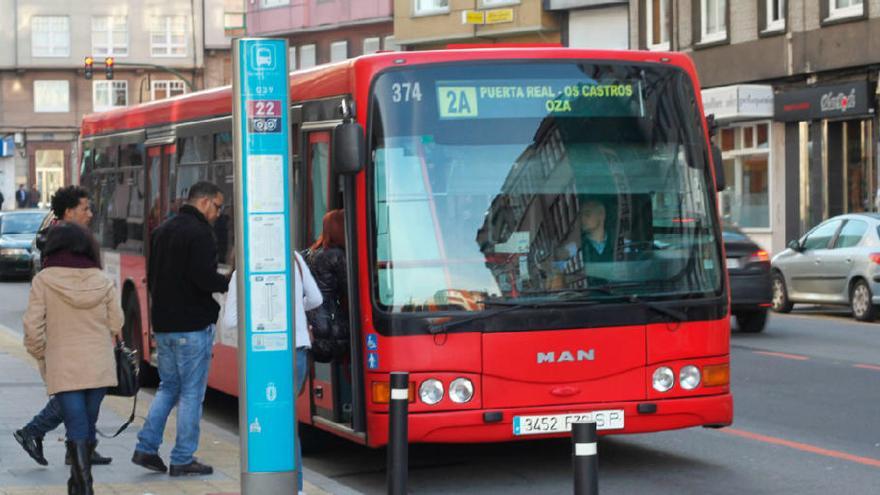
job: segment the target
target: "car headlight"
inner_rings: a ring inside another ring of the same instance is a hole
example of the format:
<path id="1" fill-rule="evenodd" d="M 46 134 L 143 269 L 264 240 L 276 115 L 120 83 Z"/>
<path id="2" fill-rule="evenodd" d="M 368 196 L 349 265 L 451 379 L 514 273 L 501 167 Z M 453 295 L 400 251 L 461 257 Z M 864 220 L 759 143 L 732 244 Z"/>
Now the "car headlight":
<path id="1" fill-rule="evenodd" d="M 471 380 L 464 378 L 458 378 L 453 380 L 449 388 L 449 396 L 452 401 L 460 404 L 469 402 L 473 396 L 474 388 Z"/>
<path id="2" fill-rule="evenodd" d="M 421 384 L 419 388 L 419 395 L 422 402 L 431 405 L 437 404 L 443 398 L 444 392 L 443 384 L 439 380 L 433 379 L 428 379 Z"/>
<path id="3" fill-rule="evenodd" d="M 667 367 L 659 367 L 653 374 L 653 388 L 660 392 L 664 392 L 668 391 L 673 387 L 675 380 L 675 376 L 671 368 Z"/>
<path id="4" fill-rule="evenodd" d="M 701 379 L 701 373 L 699 368 L 693 365 L 684 366 L 680 371 L 679 376 L 679 382 L 682 388 L 686 390 L 692 390 L 699 386 Z"/>
<path id="5" fill-rule="evenodd" d="M 19 248 L 4 248 L 0 250 L 0 256 L 17 256 L 28 255 L 29 253 L 27 249 Z"/>

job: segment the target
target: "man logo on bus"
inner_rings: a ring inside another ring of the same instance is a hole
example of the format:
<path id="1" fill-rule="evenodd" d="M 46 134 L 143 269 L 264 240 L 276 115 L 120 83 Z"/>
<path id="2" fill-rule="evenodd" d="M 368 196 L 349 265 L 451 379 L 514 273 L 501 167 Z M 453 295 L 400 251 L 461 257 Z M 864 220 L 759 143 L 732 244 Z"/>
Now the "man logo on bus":
<path id="1" fill-rule="evenodd" d="M 582 361 L 593 361 L 595 358 L 595 353 L 594 349 L 585 350 L 581 349 L 577 349 L 574 353 L 572 351 L 564 350 L 557 356 L 555 352 L 537 352 L 537 364 L 556 363 Z"/>

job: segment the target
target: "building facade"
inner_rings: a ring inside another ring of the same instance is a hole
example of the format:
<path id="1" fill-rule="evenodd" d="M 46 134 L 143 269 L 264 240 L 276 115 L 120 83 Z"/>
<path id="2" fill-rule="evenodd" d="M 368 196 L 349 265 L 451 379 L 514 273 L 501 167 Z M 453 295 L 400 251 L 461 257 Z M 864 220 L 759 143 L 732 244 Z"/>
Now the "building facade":
<path id="1" fill-rule="evenodd" d="M 631 0 L 631 45 L 648 50 L 673 50 L 689 52 L 698 68 L 707 113 L 715 113 L 721 129 L 715 139 L 723 151 L 727 188 L 721 195 L 722 213 L 727 221 L 739 224 L 765 248 L 776 253 L 825 218 L 846 212 L 877 211 L 878 171 L 876 103 L 878 80 L 880 39 L 872 35 L 880 30 L 880 0 Z"/>
<path id="2" fill-rule="evenodd" d="M 153 0 L 62 2 L 55 0 L 0 0 L 0 9 L 8 15 L 0 16 L 0 137 L 12 142 L 0 158 L 0 190 L 10 199 L 20 183 L 36 193 L 33 202 L 45 205 L 57 187 L 78 182 L 77 147 L 79 123 L 85 114 L 158 99 L 229 82 L 229 39 L 225 34 L 226 13 L 243 13 L 243 0 L 203 0 L 188 2 Z M 84 61 L 89 56 L 94 58 L 93 77 L 86 80 Z M 114 59 L 112 79 L 107 77 L 104 61 L 108 56 Z M 11 199 L 3 205 L 7 210 L 15 205 Z"/>
<path id="3" fill-rule="evenodd" d="M 248 3 L 247 18 L 247 33 L 252 36 L 264 36 L 285 37 L 289 39 L 289 66 L 291 70 L 306 69 L 325 63 L 335 62 L 381 50 L 398 50 L 393 34 L 392 0 L 252 0 Z"/>
<path id="4" fill-rule="evenodd" d="M 630 48 L 629 0 L 545 0 L 544 5 L 546 10 L 560 13 L 561 37 L 564 45 L 573 48 L 608 49 L 626 49 Z"/>
<path id="5" fill-rule="evenodd" d="M 409 50 L 442 49 L 455 44 L 495 44 L 499 43 L 538 44 L 560 44 L 562 40 L 558 13 L 543 9 L 543 0 L 394 0 L 394 35 L 398 44 Z"/>

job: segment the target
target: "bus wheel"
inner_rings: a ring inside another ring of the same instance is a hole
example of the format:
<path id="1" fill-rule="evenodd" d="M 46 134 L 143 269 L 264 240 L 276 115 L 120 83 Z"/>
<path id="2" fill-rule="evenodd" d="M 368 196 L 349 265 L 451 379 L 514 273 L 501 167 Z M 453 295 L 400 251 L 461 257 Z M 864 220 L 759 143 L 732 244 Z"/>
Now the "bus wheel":
<path id="1" fill-rule="evenodd" d="M 146 361 L 144 355 L 141 320 L 141 316 L 136 297 L 132 296 L 128 298 L 125 307 L 125 321 L 123 329 L 123 338 L 127 347 L 137 352 L 140 364 L 140 382 L 141 386 L 150 387 L 158 386 L 158 371 Z"/>

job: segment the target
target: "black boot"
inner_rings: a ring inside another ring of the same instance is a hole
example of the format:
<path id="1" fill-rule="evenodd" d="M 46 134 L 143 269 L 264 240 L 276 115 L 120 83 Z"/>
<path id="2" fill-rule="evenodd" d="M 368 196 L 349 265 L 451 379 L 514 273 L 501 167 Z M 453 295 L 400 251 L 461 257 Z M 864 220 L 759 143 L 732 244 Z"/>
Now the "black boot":
<path id="1" fill-rule="evenodd" d="M 73 462 L 71 469 L 77 473 L 76 477 L 80 482 L 81 490 L 78 494 L 83 495 L 94 495 L 93 480 L 91 470 L 91 457 L 93 447 L 88 440 L 82 440 L 80 441 L 74 441 L 74 451 Z"/>
<path id="2" fill-rule="evenodd" d="M 83 482 L 80 471 L 75 467 L 74 463 L 76 447 L 74 441 L 66 441 L 66 457 L 71 460 L 70 466 L 70 477 L 67 482 L 68 490 L 68 495 L 82 495 L 83 491 Z"/>
<path id="3" fill-rule="evenodd" d="M 105 457 L 103 456 L 95 450 L 97 444 L 97 440 L 94 440 L 94 446 L 92 452 L 91 462 L 92 466 L 99 465 L 109 465 L 112 461 L 112 457 Z M 65 460 L 65 464 L 69 466 L 72 464 L 72 452 L 68 450 Z"/>
<path id="4" fill-rule="evenodd" d="M 44 456 L 42 442 L 43 438 L 33 435 L 25 428 L 14 431 L 13 435 L 15 439 L 30 456 L 39 464 L 44 466 L 49 464 L 48 463 Z"/>

